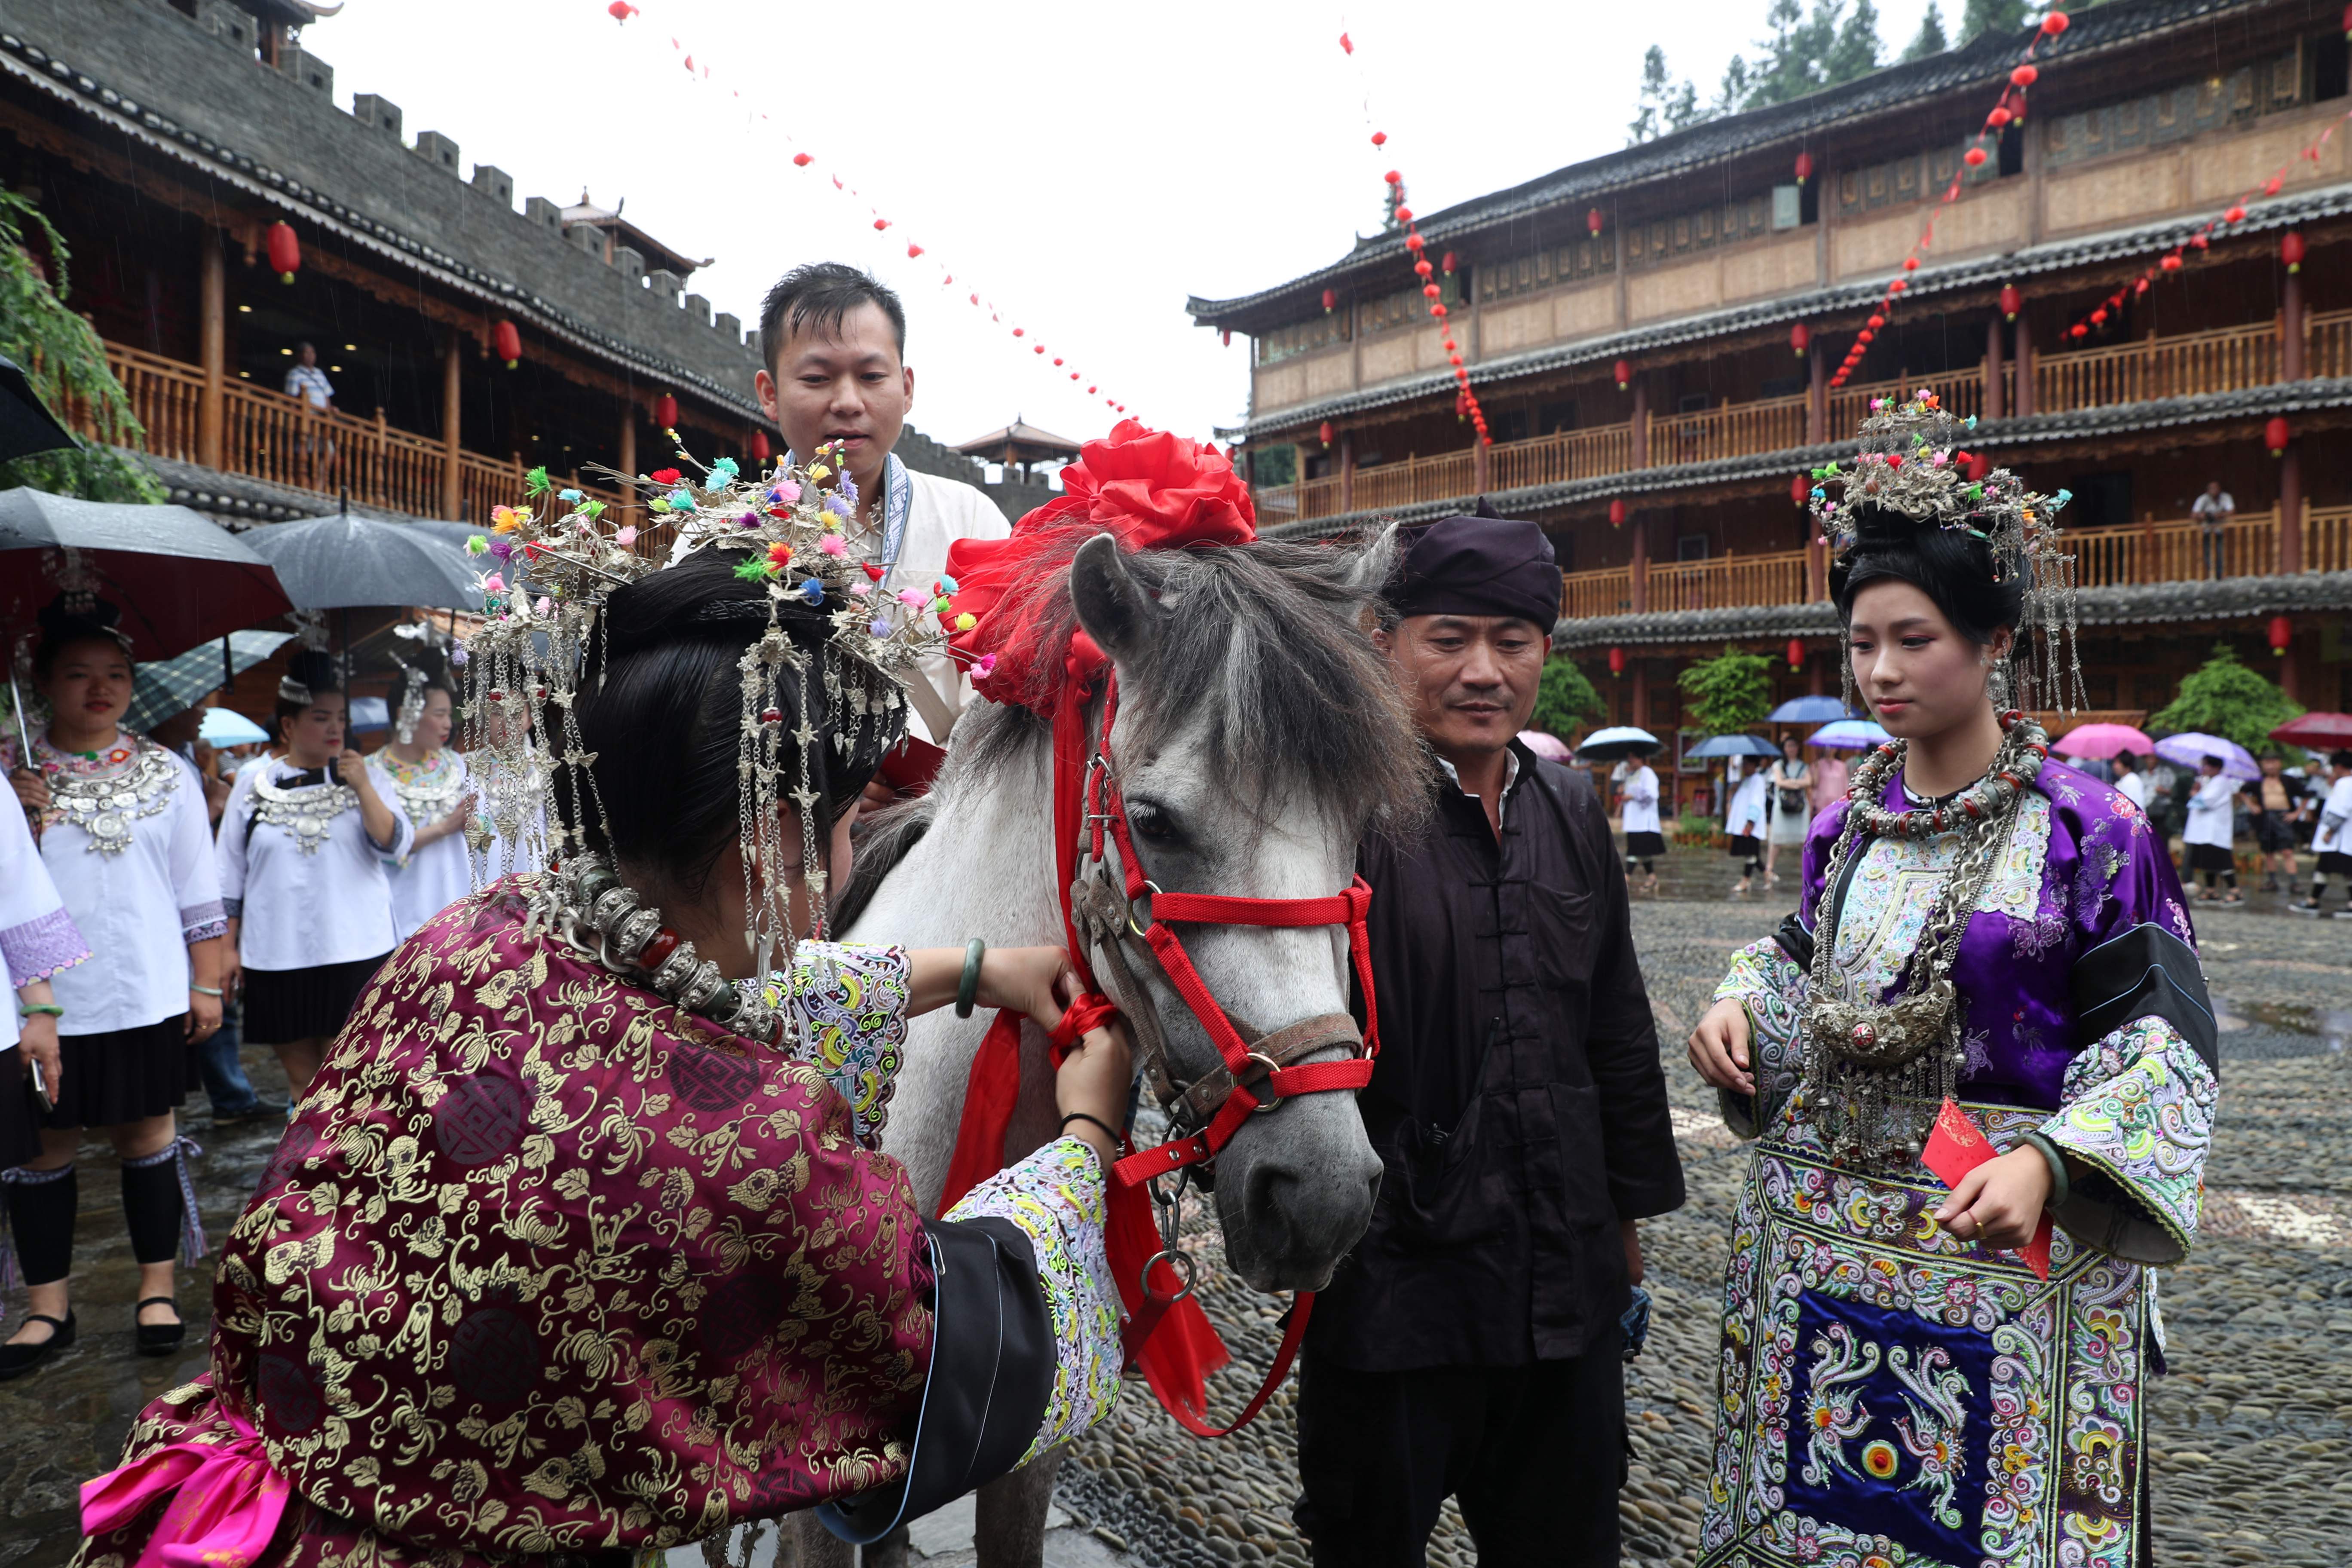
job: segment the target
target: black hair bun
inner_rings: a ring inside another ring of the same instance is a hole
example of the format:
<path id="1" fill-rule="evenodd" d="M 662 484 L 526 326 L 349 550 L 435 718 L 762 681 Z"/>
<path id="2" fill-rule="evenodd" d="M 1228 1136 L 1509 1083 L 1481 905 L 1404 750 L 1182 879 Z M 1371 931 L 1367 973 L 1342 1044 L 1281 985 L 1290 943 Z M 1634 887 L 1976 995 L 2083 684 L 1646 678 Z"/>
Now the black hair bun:
<path id="1" fill-rule="evenodd" d="M 2026 576 L 2022 562 L 1999 560 L 1988 541 L 1967 530 L 1946 527 L 1937 521 L 1917 519 L 1889 508 L 1864 507 L 1855 510 L 1853 542 L 1830 570 L 1830 589 L 1843 620 L 1851 621 L 1854 596 L 1867 584 L 1883 579 L 1907 582 L 1924 592 L 1958 632 L 1979 645 L 1988 644 L 1999 628 L 2016 629 L 2023 616 Z"/>
<path id="2" fill-rule="evenodd" d="M 86 637 L 104 637 L 127 647 L 128 637 L 118 628 L 121 612 L 118 605 L 86 594 L 60 594 L 37 613 L 37 626 L 42 642 L 52 649 Z"/>
<path id="3" fill-rule="evenodd" d="M 341 691 L 342 684 L 339 665 L 331 654 L 323 650 L 298 647 L 289 656 L 285 680 L 303 688 L 313 700 L 322 693 Z"/>
<path id="4" fill-rule="evenodd" d="M 723 642 L 744 647 L 758 638 L 769 622 L 771 604 L 766 580 L 748 581 L 734 574 L 749 552 L 713 546 L 695 552 L 687 560 L 615 590 L 606 601 L 602 618 L 608 656 L 624 656 L 682 642 Z M 779 624 L 797 645 L 813 647 L 823 642 L 830 629 L 830 611 L 793 594 L 775 607 Z"/>

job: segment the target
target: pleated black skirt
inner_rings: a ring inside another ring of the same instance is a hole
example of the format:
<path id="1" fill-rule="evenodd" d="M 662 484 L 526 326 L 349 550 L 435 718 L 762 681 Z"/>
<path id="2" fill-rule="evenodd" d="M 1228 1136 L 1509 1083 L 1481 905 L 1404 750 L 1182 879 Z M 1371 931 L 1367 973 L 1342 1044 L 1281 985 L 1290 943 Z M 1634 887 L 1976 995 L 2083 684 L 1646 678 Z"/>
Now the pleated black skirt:
<path id="1" fill-rule="evenodd" d="M 43 1121 L 51 1128 L 105 1127 L 134 1121 L 179 1109 L 200 1080 L 200 1049 L 186 1038 L 184 1014 L 140 1027 L 59 1037 L 63 1083 L 51 1089 L 58 1108 Z"/>
<path id="2" fill-rule="evenodd" d="M 274 1045 L 337 1034 L 387 953 L 360 960 L 291 971 L 245 970 L 244 1037 L 251 1043 Z"/>
<path id="3" fill-rule="evenodd" d="M 37 1108 L 33 1100 L 25 1054 L 19 1045 L 0 1051 L 0 1169 L 11 1169 L 27 1163 L 40 1152 L 35 1125 Z"/>

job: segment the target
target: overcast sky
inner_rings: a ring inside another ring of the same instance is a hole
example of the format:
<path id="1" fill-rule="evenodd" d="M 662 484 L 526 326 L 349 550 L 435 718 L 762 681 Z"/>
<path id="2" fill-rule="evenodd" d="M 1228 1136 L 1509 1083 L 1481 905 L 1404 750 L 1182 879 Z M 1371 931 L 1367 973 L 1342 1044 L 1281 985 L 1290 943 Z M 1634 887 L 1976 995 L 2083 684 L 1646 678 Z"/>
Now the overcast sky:
<path id="1" fill-rule="evenodd" d="M 952 444 L 1021 416 L 1076 440 L 1103 432 L 1116 415 L 1065 379 L 1073 366 L 1153 424 L 1202 437 L 1242 414 L 1247 388 L 1245 340 L 1225 349 L 1182 311 L 1188 292 L 1216 299 L 1255 290 L 1332 260 L 1379 223 L 1383 169 L 1400 166 L 1416 207 L 1430 211 L 1622 146 L 1645 47 L 1665 43 L 1670 68 L 1707 87 L 1761 33 L 1766 0 L 1682 0 L 1669 6 L 1528 0 L 1473 6 L 1359 0 L 1343 9 L 1294 0 L 1213 0 L 1180 6 L 1040 0 L 1018 6 L 894 3 L 808 8 L 768 0 L 643 0 L 639 16 L 616 26 L 601 0 L 347 0 L 341 14 L 310 28 L 304 45 L 335 66 L 338 101 L 374 91 L 403 106 L 409 133 L 436 129 L 514 176 L 518 195 L 575 201 L 583 186 L 679 251 L 718 258 L 692 287 L 751 322 L 765 288 L 793 263 L 830 258 L 866 266 L 907 298 L 918 427 Z M 1888 58 L 1914 34 L 1928 0 L 1882 0 L 1881 32 Z M 1368 145 L 1365 95 L 1388 147 Z M 973 289 L 996 304 L 1001 322 L 967 303 Z M 669 47 L 674 36 L 695 56 L 694 78 Z M 1336 45 L 1344 26 L 1358 46 L 1352 61 Z M 869 201 L 895 225 L 876 233 Z M 835 192 L 834 172 L 863 194 Z"/>

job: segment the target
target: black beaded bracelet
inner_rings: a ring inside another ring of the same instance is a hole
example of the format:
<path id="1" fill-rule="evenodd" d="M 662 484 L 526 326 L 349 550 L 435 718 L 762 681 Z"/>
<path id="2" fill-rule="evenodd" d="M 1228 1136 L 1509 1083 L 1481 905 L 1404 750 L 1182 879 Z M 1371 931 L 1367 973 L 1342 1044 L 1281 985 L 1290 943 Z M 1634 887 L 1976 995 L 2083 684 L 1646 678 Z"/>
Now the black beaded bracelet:
<path id="1" fill-rule="evenodd" d="M 982 965 L 986 951 L 984 939 L 974 937 L 967 945 L 964 963 L 954 1005 L 955 1016 L 961 1018 L 970 1018 L 976 1002 Z"/>
<path id="2" fill-rule="evenodd" d="M 1120 1134 L 1100 1119 L 1083 1111 L 1075 1111 L 1065 1114 L 1061 1121 L 1061 1128 L 1065 1132 L 1072 1121 L 1082 1121 L 1091 1123 L 1110 1138 L 1115 1146 L 1121 1142 Z"/>

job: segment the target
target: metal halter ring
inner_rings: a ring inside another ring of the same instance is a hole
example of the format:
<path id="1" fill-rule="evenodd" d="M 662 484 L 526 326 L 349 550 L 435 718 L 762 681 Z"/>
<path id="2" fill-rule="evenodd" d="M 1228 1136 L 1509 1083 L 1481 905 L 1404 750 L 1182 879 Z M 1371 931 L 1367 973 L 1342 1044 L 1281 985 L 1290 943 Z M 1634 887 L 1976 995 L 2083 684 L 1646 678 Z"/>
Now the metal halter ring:
<path id="1" fill-rule="evenodd" d="M 1138 939 L 1148 939 L 1148 931 L 1136 923 L 1134 912 L 1134 901 L 1129 900 L 1127 921 L 1130 931 Z M 1162 892 L 1152 880 L 1146 879 L 1142 885 L 1155 897 Z"/>
<path id="2" fill-rule="evenodd" d="M 1164 1308 L 1172 1306 L 1192 1293 L 1195 1288 L 1195 1264 L 1191 1255 L 1179 1249 L 1164 1248 L 1147 1260 L 1140 1272 L 1139 1285 L 1145 1299 Z M 1177 1292 L 1163 1298 L 1153 1288 L 1150 1279 L 1152 1268 L 1164 1259 L 1181 1275 L 1182 1282 Z"/>
<path id="3" fill-rule="evenodd" d="M 1281 1070 L 1280 1064 L 1263 1053 L 1250 1051 L 1244 1060 L 1264 1064 L 1267 1076 L 1260 1081 L 1270 1086 L 1272 1076 Z M 1284 1099 L 1278 1092 L 1271 1092 L 1255 1107 L 1253 1114 L 1263 1114 L 1278 1109 Z M 1253 1088 L 1251 1091 L 1255 1097 L 1257 1091 Z M 1236 1087 L 1243 1087 L 1237 1082 Z"/>

